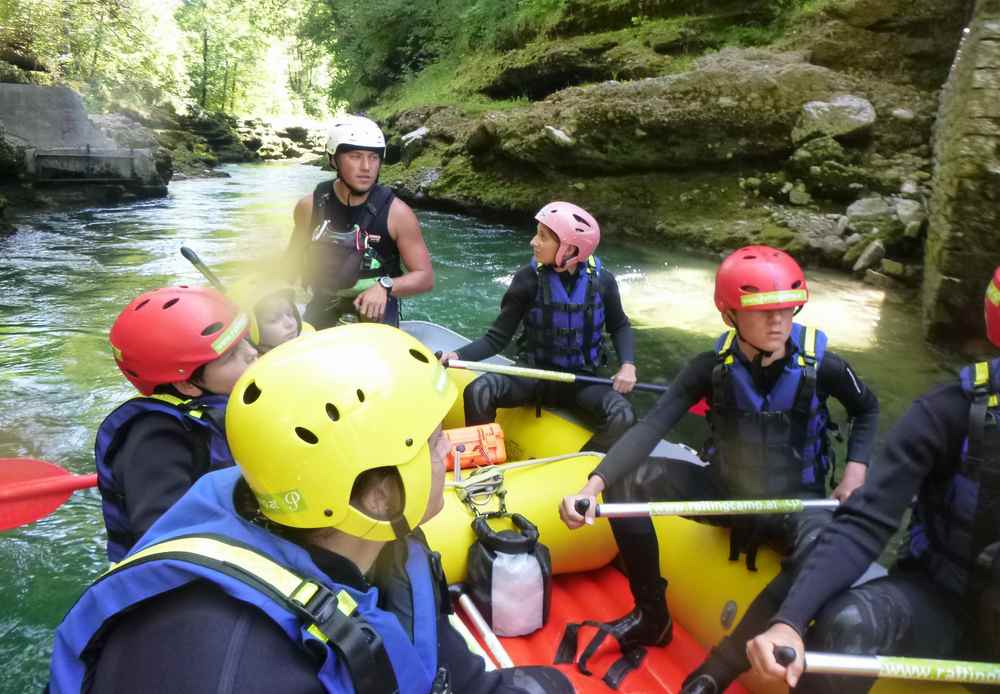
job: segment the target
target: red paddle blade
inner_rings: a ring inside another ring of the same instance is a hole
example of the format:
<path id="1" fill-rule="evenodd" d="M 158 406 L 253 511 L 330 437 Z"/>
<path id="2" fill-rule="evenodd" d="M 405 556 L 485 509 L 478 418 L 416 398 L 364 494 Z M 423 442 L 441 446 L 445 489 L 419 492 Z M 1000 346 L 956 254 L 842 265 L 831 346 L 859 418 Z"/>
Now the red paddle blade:
<path id="1" fill-rule="evenodd" d="M 97 475 L 75 475 L 52 463 L 30 459 L 0 459 L 0 532 L 33 522 L 48 515 L 64 503 L 74 490 L 96 486 Z"/>

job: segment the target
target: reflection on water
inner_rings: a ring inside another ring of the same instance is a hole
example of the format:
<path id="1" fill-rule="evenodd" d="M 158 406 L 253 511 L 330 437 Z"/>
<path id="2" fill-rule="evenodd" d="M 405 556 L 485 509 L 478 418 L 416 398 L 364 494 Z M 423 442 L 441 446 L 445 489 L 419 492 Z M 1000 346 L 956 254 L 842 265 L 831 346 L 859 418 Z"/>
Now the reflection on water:
<path id="1" fill-rule="evenodd" d="M 102 417 L 132 392 L 113 364 L 105 334 L 122 306 L 143 290 L 173 283 L 201 283 L 201 275 L 178 254 L 180 245 L 190 245 L 225 279 L 231 279 L 248 262 L 273 259 L 286 243 L 294 201 L 325 177 L 319 170 L 294 164 L 226 167 L 233 177 L 173 183 L 169 198 L 120 206 L 39 215 L 0 243 L 0 456 L 29 456 L 57 462 L 78 473 L 92 471 L 93 434 Z M 79 492 L 49 519 L 0 536 L 0 582 L 6 595 L 0 628 L 0 691 L 38 690 L 45 683 L 52 628 L 88 582 L 105 566 L 103 529 L 97 492 Z M 620 280 L 624 305 L 636 323 L 640 380 L 666 382 L 692 354 L 709 348 L 723 326 L 711 298 L 716 261 L 664 250 L 636 249 L 607 242 L 601 248 L 602 259 Z M 809 272 L 813 298 L 800 319 L 829 332 L 832 348 L 847 358 L 881 397 L 884 424 L 891 422 L 914 395 L 945 376 L 920 339 L 916 305 L 889 301 L 881 292 L 834 273 Z M 495 317 L 503 291 L 517 267 L 530 259 L 528 244 L 534 225 L 529 218 L 518 228 L 493 225 L 458 215 L 421 212 L 420 216 L 435 265 L 437 285 L 433 293 L 404 302 L 405 317 L 439 321 L 471 337 L 481 334 Z M 705 434 L 702 422 L 690 416 L 675 436 L 697 446 Z M 635 397 L 641 410 L 651 404 L 648 395 Z"/>

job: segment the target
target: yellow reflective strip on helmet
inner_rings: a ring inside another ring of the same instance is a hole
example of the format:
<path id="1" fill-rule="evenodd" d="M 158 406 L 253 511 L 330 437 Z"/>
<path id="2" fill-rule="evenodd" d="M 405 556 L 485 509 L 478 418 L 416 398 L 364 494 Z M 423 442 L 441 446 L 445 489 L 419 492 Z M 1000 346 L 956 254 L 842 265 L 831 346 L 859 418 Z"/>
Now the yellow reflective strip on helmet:
<path id="1" fill-rule="evenodd" d="M 986 289 L 986 297 L 993 305 L 1000 305 L 1000 290 L 992 279 Z"/>
<path id="2" fill-rule="evenodd" d="M 796 302 L 806 303 L 807 297 L 805 290 L 798 290 L 786 290 L 749 294 L 745 294 L 740 297 L 741 305 L 743 308 L 755 306 Z"/>
<path id="3" fill-rule="evenodd" d="M 978 386 L 987 385 L 989 382 L 989 364 L 985 362 L 980 362 L 975 364 L 975 385 Z"/>
<path id="4" fill-rule="evenodd" d="M 249 320 L 246 314 L 241 312 L 236 317 L 227 329 L 217 338 L 212 342 L 211 347 L 213 351 L 220 355 L 226 352 L 236 341 L 247 328 Z"/>

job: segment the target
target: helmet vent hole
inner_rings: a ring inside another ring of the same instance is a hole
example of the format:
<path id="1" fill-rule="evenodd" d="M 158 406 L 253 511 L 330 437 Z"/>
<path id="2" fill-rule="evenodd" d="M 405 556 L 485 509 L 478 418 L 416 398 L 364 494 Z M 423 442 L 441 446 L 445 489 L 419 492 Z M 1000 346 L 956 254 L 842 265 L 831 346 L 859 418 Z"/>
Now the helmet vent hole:
<path id="1" fill-rule="evenodd" d="M 356 392 L 359 402 L 364 402 L 365 400 L 365 396 L 364 392 L 360 389 L 359 388 Z"/>
<path id="2" fill-rule="evenodd" d="M 128 369 L 127 368 L 127 373 L 133 377 L 136 378 L 140 378 L 139 374 L 132 370 Z"/>
<path id="3" fill-rule="evenodd" d="M 297 436 L 305 442 L 311 445 L 318 443 L 318 437 L 311 431 L 303 427 L 295 427 L 295 432 Z"/>
<path id="4" fill-rule="evenodd" d="M 333 513 L 332 509 L 324 509 L 323 513 L 325 517 L 332 517 Z"/>
<path id="5" fill-rule="evenodd" d="M 414 349 L 410 349 L 409 352 L 415 359 L 424 363 L 431 363 L 427 356 L 418 350 Z"/>
<path id="6" fill-rule="evenodd" d="M 326 412 L 328 416 L 331 420 L 335 422 L 340 419 L 340 415 L 339 411 L 337 407 L 331 403 L 326 403 Z"/>
<path id="7" fill-rule="evenodd" d="M 257 401 L 262 393 L 261 389 L 257 386 L 255 382 L 251 382 L 244 390 L 242 398 L 243 402 L 248 405 L 252 404 Z"/>
<path id="8" fill-rule="evenodd" d="M 757 259 L 757 256 L 755 255 L 747 255 L 743 256 L 744 261 L 745 260 L 753 260 Z"/>
<path id="9" fill-rule="evenodd" d="M 404 443 L 407 447 L 411 447 L 413 444 L 413 439 L 411 438 L 407 438 Z"/>
<path id="10" fill-rule="evenodd" d="M 147 299 L 137 305 L 134 310 L 137 311 L 141 309 L 146 306 L 149 302 L 151 300 Z"/>
<path id="11" fill-rule="evenodd" d="M 800 280 L 796 280 L 796 281 L 791 284 L 793 285 L 791 285 L 793 289 L 797 289 L 801 286 L 802 282 Z"/>
<path id="12" fill-rule="evenodd" d="M 760 291 L 758 287 L 751 285 L 742 285 L 740 288 L 741 291 L 747 293 L 757 293 Z"/>
<path id="13" fill-rule="evenodd" d="M 170 308 L 176 304 L 179 300 L 179 298 L 173 298 L 165 303 L 162 307 L 163 311 Z"/>
<path id="14" fill-rule="evenodd" d="M 589 228 L 591 225 L 587 221 L 587 220 L 580 216 L 574 213 L 573 216 L 575 220 L 584 226 Z M 581 229 L 577 231 L 582 231 Z"/>
<path id="15" fill-rule="evenodd" d="M 204 336 L 208 336 L 217 332 L 223 328 L 225 325 L 221 322 L 216 322 L 209 325 L 202 330 L 201 335 Z"/>

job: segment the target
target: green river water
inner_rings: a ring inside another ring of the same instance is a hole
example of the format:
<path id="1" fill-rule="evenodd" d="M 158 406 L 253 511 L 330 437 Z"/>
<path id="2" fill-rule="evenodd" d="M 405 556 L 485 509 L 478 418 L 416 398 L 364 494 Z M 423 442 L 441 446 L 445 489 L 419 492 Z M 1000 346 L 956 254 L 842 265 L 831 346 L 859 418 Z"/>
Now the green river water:
<path id="1" fill-rule="evenodd" d="M 199 283 L 201 277 L 177 252 L 182 244 L 191 245 L 224 278 L 242 263 L 279 253 L 288 236 L 293 202 L 326 176 L 316 168 L 295 164 L 226 166 L 232 177 L 173 182 L 168 198 L 119 206 L 44 213 L 22 221 L 18 232 L 0 239 L 0 457 L 31 457 L 52 461 L 78 473 L 93 472 L 92 441 L 101 418 L 134 393 L 115 367 L 105 336 L 120 309 L 142 291 L 173 283 Z M 106 566 L 103 525 L 97 490 L 78 492 L 53 515 L 30 526 L 0 534 L 0 692 L 38 691 L 45 684 L 53 628 L 87 583 Z M 848 359 L 881 399 L 883 433 L 917 394 L 947 377 L 954 362 L 925 348 L 920 335 L 920 310 L 916 299 L 902 300 L 837 273 L 809 272 L 813 298 L 799 319 L 828 331 L 833 349 Z M 626 309 L 637 328 L 639 380 L 667 382 L 689 356 L 708 348 L 723 326 L 711 300 L 715 260 L 666 250 L 628 247 L 608 241 L 599 254 L 618 277 Z M 494 317 L 507 280 L 528 257 L 533 224 L 530 219 L 512 228 L 457 215 L 418 211 L 438 281 L 434 293 L 404 302 L 404 318 L 434 320 L 472 337 L 481 333 Z M 704 425 L 689 416 L 673 437 L 698 445 Z M 640 410 L 653 402 L 646 396 L 635 397 Z"/>

